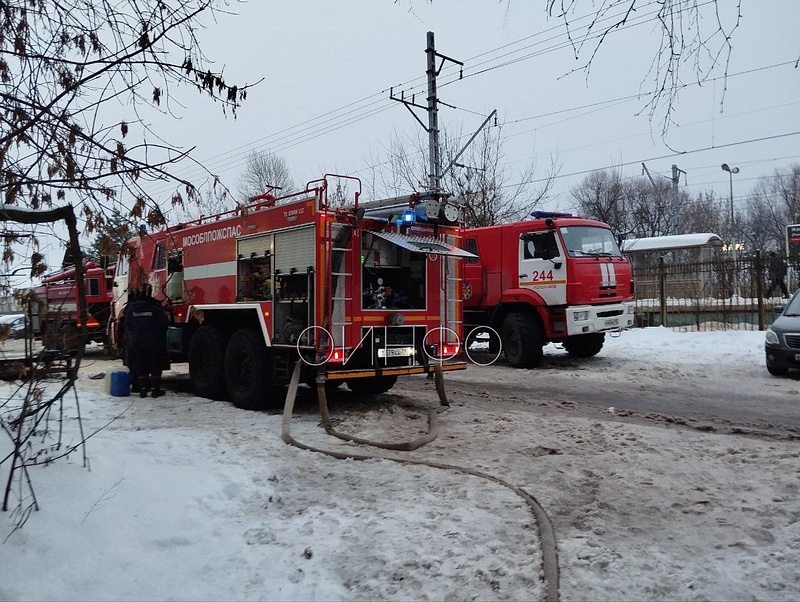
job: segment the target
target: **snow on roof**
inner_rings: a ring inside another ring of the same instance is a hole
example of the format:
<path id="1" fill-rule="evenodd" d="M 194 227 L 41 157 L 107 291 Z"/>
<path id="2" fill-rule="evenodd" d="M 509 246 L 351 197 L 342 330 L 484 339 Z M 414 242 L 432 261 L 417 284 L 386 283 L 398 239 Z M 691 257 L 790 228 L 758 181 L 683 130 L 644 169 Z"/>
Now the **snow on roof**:
<path id="1" fill-rule="evenodd" d="M 629 253 L 665 250 L 719 246 L 723 244 L 721 239 L 718 235 L 711 233 L 694 233 L 688 234 L 664 236 L 645 238 L 637 238 L 624 240 L 622 244 L 622 250 Z"/>

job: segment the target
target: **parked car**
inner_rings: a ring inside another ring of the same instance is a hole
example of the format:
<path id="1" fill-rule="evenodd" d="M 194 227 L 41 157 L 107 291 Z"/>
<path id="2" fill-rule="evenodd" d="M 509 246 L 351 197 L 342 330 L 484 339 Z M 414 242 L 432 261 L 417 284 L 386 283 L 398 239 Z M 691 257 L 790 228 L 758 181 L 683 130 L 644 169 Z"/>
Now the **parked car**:
<path id="1" fill-rule="evenodd" d="M 21 339 L 25 337 L 26 327 L 24 314 L 13 314 L 11 315 L 0 316 L 0 328 L 8 328 L 8 334 L 9 338 L 17 339 Z"/>
<path id="2" fill-rule="evenodd" d="M 795 369 L 800 369 L 800 290 L 795 292 L 781 312 L 767 330 L 765 340 L 766 364 L 768 372 L 773 375 L 778 376 L 787 374 L 790 368 Z"/>

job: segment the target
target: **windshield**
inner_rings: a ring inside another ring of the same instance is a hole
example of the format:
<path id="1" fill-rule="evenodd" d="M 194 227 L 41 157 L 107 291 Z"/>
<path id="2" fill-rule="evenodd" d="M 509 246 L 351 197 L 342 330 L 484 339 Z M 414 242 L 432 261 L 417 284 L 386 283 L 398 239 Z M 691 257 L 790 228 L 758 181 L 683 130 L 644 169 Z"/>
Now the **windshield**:
<path id="1" fill-rule="evenodd" d="M 795 294 L 789 302 L 784 311 L 782 315 L 791 316 L 800 316 L 800 294 Z"/>
<path id="2" fill-rule="evenodd" d="M 568 226 L 559 229 L 563 242 L 570 256 L 577 257 L 621 257 L 621 251 L 610 229 L 592 226 Z"/>

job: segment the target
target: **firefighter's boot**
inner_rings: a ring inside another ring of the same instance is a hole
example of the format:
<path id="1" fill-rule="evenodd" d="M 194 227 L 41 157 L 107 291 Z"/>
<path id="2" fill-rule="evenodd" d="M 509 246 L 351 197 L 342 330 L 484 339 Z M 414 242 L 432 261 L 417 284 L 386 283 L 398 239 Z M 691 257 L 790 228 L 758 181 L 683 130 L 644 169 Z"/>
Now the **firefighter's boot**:
<path id="1" fill-rule="evenodd" d="M 145 376 L 143 377 L 139 377 L 139 382 L 140 398 L 146 398 L 147 394 L 150 389 L 150 381 L 149 377 Z"/>
<path id="2" fill-rule="evenodd" d="M 155 376 L 152 380 L 153 384 L 152 395 L 153 399 L 164 395 L 164 391 L 161 388 L 160 383 L 161 379 Z"/>

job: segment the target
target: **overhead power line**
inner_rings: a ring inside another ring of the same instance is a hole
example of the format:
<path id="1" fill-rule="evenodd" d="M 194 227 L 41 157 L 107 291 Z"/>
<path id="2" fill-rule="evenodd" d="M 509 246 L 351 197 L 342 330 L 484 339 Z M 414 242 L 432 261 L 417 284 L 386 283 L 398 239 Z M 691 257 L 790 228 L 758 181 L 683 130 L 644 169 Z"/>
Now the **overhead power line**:
<path id="1" fill-rule="evenodd" d="M 292 126 L 283 129 L 249 143 L 204 160 L 204 166 L 213 172 L 221 172 L 241 161 L 249 152 L 256 151 L 261 148 L 276 152 L 290 148 L 375 115 L 381 111 L 374 107 L 386 101 L 377 97 L 383 96 L 390 88 L 386 87 L 381 92 L 377 92 Z M 477 55 L 470 60 L 493 54 L 502 49 L 508 48 L 521 42 L 540 37 L 553 31 L 562 30 L 561 34 L 543 41 L 548 41 L 562 37 L 569 39 L 561 23 L 543 31 Z M 418 76 L 396 86 L 400 88 L 411 84 L 410 93 L 417 93 L 415 82 L 419 82 L 419 92 L 423 91 L 425 76 Z M 184 171 L 181 175 L 187 179 L 200 176 L 205 172 L 201 166 Z M 590 12 L 573 19 L 574 24 L 596 18 L 596 12 Z M 594 25 L 620 18 L 625 12 L 621 11 L 598 20 Z M 533 46 L 529 45 L 510 53 L 504 53 L 499 59 Z M 345 122 L 331 123 L 341 118 L 343 113 L 350 116 Z M 640 7 L 658 6 L 659 2 L 652 1 Z M 317 123 L 328 123 L 328 127 L 316 129 Z M 565 47 L 563 45 L 539 53 L 550 52 Z M 283 145 L 276 150 L 272 150 L 278 141 Z M 656 12 L 649 13 L 651 21 L 655 19 Z M 533 57 L 516 58 L 515 63 Z M 493 58 L 477 65 L 489 64 Z M 168 188 L 163 194 L 170 193 Z"/>
<path id="2" fill-rule="evenodd" d="M 205 161 L 204 165 L 189 169 L 181 175 L 187 179 L 199 177 L 205 173 L 204 168 L 218 175 L 242 163 L 250 152 L 262 150 L 278 153 L 372 117 L 392 107 L 384 96 L 389 88 L 382 90 L 345 105 L 258 139 L 250 143 L 214 156 Z M 488 57 L 484 61 L 465 66 L 465 78 L 476 76 L 562 49 L 574 43 L 563 29 L 562 23 L 548 29 L 476 55 L 467 61 L 473 61 L 482 57 Z M 614 29 L 611 33 L 657 21 L 661 1 L 655 0 L 638 7 L 638 14 L 621 27 Z M 595 11 L 572 19 L 573 24 L 594 19 L 593 28 L 619 20 L 624 11 L 597 19 Z M 409 86 L 410 93 L 422 92 L 425 76 L 418 76 L 398 85 L 397 87 Z M 514 55 L 550 42 L 557 42 L 549 46 L 520 56 Z M 600 33 L 580 37 L 581 44 L 600 38 Z M 493 57 L 492 55 L 531 40 L 537 41 Z M 699 8 L 713 4 L 715 0 L 707 0 L 692 8 Z M 167 196 L 172 188 L 162 190 L 153 196 Z M 511 123 L 543 117 L 545 115 L 522 118 Z M 466 108 L 457 108 L 462 111 L 484 115 Z M 458 80 L 453 80 L 442 82 L 441 87 L 451 84 Z M 622 99 L 604 101 L 610 103 L 620 103 Z M 643 12 L 647 7 L 657 7 L 653 11 Z M 543 37 L 555 31 L 561 32 L 553 36 Z M 693 9 L 680 7 L 679 12 Z M 697 82 L 681 87 L 701 84 Z M 636 95 L 629 98 L 642 97 Z"/>

